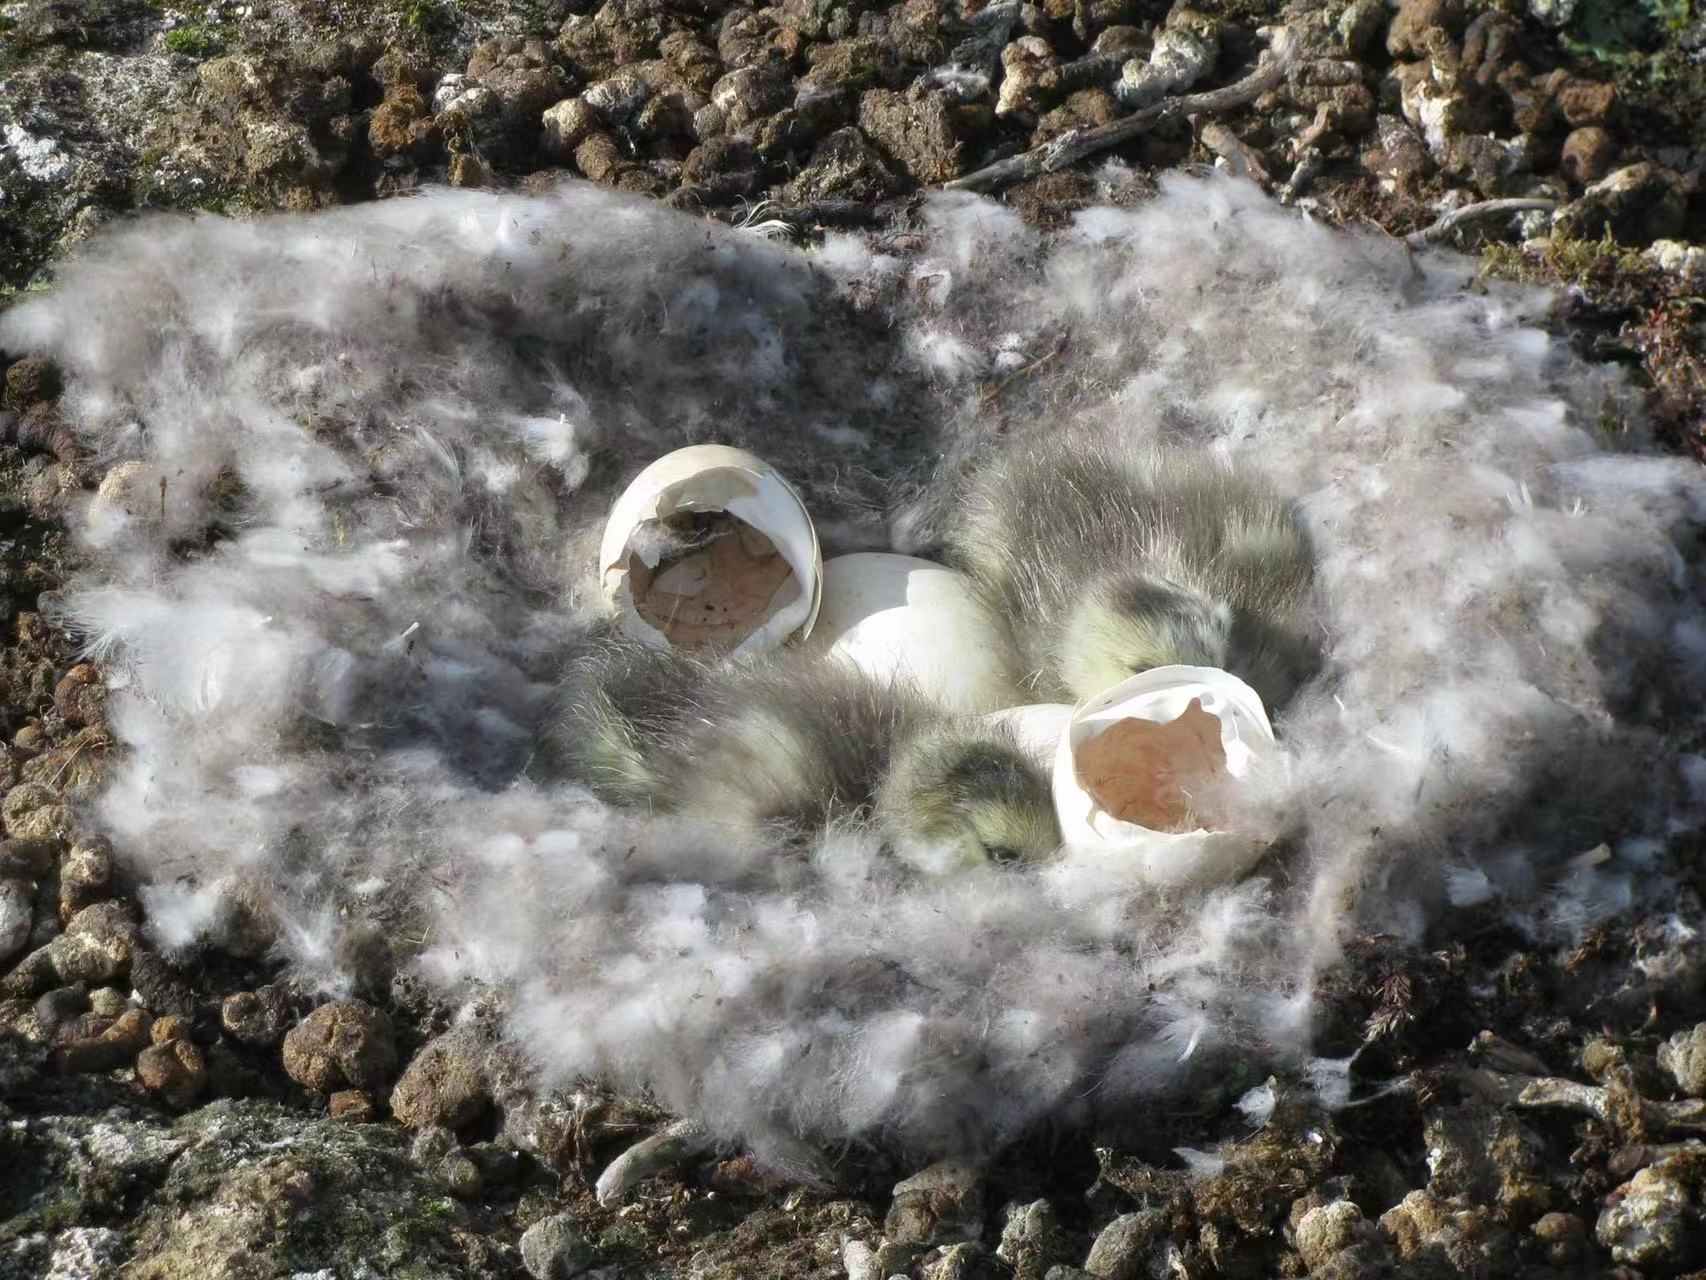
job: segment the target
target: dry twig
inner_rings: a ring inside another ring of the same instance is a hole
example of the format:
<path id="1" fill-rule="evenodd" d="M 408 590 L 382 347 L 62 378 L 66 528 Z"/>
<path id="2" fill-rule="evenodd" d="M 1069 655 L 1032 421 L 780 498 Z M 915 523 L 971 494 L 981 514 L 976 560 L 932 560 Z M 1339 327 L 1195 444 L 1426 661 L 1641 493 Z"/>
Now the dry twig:
<path id="1" fill-rule="evenodd" d="M 1405 237 L 1406 243 L 1413 247 L 1444 242 L 1459 228 L 1473 221 L 1525 212 L 1549 212 L 1557 207 L 1557 200 L 1536 197 L 1495 199 L 1467 205 L 1448 213 L 1429 226 Z"/>
<path id="2" fill-rule="evenodd" d="M 992 191 L 1029 178 L 1064 169 L 1084 158 L 1133 139 L 1163 121 L 1185 116 L 1212 115 L 1245 105 L 1282 83 L 1298 59 L 1299 42 L 1296 32 L 1288 26 L 1274 30 L 1269 49 L 1262 54 L 1255 69 L 1244 79 L 1219 89 L 1170 98 L 1107 124 L 1074 130 L 1033 149 L 995 163 L 944 184 L 946 190 Z"/>

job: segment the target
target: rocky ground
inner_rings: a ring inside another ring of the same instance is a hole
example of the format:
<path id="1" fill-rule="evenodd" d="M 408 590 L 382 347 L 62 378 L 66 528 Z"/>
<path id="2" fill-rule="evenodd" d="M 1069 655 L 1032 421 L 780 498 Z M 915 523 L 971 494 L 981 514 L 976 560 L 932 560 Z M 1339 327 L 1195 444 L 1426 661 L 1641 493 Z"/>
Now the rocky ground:
<path id="1" fill-rule="evenodd" d="M 149 947 L 122 854 L 77 822 L 109 755 L 101 675 L 46 618 L 69 563 L 54 520 L 68 496 L 102 481 L 58 417 L 55 371 L 22 353 L 1 353 L 0 454 L 0 819 L 0 1277 L 453 1276 L 958 1277 L 1678 1275 L 1706 1264 L 1706 1009 L 1695 885 L 1669 918 L 1624 922 L 1569 954 L 1534 953 L 1493 918 L 1436 953 L 1370 937 L 1320 992 L 1324 1056 L 1353 1056 L 1351 1107 L 1327 1109 L 1320 1082 L 1252 1079 L 1079 1131 L 1044 1133 L 982 1167 L 916 1164 L 876 1149 L 840 1152 L 833 1188 L 773 1185 L 739 1154 L 718 1159 L 642 1099 L 540 1091 L 494 1038 L 495 1009 L 457 1023 L 404 973 L 377 977 L 355 999 L 318 1004 L 279 977 L 264 909 L 221 950 L 168 958 Z M 1556 285 L 1560 332 L 1593 358 L 1626 364 L 1676 448 L 1706 447 L 1706 23 L 1689 0 L 1179 0 L 953 1 L 735 0 L 223 0 L 186 10 L 147 0 L 25 0 L 0 5 L 0 301 L 51 284 L 52 261 L 106 220 L 135 209 L 295 210 L 397 195 L 424 183 L 526 187 L 572 174 L 802 239 L 831 224 L 902 238 L 916 193 L 954 181 L 999 192 L 1032 220 L 1053 223 L 1097 193 L 1095 165 L 1112 156 L 1140 170 L 1219 162 L 1326 218 L 1456 243 L 1483 256 L 1487 272 Z M 1491 200 L 1519 200 L 1455 223 L 1441 216 Z M 1180 114 L 1168 101 L 1240 84 Z M 989 168 L 1051 143 L 1038 164 Z"/>

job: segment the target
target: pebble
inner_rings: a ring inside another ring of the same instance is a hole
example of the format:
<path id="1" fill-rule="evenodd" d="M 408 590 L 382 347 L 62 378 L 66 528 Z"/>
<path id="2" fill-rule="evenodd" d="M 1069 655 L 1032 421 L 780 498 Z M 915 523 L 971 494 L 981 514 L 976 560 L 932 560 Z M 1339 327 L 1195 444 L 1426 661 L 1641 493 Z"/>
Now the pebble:
<path id="1" fill-rule="evenodd" d="M 1688 1030 L 1675 1033 L 1657 1052 L 1658 1066 L 1667 1072 L 1683 1092 L 1693 1097 L 1706 1097 L 1706 1023 L 1701 1023 Z"/>
<path id="2" fill-rule="evenodd" d="M 188 1108 L 200 1097 L 206 1088 L 208 1075 L 204 1056 L 197 1046 L 185 1039 L 172 1039 L 162 1044 L 152 1045 L 141 1052 L 135 1061 L 138 1080 L 152 1093 L 175 1108 Z"/>
<path id="3" fill-rule="evenodd" d="M 1687 1188 L 1656 1165 L 1642 1170 L 1612 1193 L 1596 1224 L 1595 1236 L 1615 1262 L 1645 1268 L 1683 1269 L 1687 1259 L 1687 1214 L 1691 1199 Z"/>
<path id="4" fill-rule="evenodd" d="M 1095 1280 L 1133 1280 L 1143 1274 L 1150 1249 L 1165 1226 L 1164 1216 L 1158 1209 L 1116 1216 L 1098 1235 L 1087 1257 L 1084 1269 Z"/>
<path id="5" fill-rule="evenodd" d="M 396 1053 L 390 1020 L 381 1012 L 357 1000 L 339 1000 L 319 1007 L 286 1035 L 283 1046 L 283 1061 L 287 1073 L 295 1082 L 324 1094 L 344 1088 L 378 1089 L 388 1083 L 396 1065 Z"/>
<path id="6" fill-rule="evenodd" d="M 438 1037 L 423 1047 L 405 1070 L 392 1092 L 390 1106 L 395 1119 L 414 1129 L 438 1126 L 457 1129 L 479 1116 L 490 1102 L 485 1065 L 487 1050 L 483 1041 L 470 1031 L 458 1029 Z"/>
<path id="7" fill-rule="evenodd" d="M 896 1243 L 929 1245 L 978 1240 L 983 1233 L 982 1184 L 978 1171 L 966 1163 L 950 1160 L 936 1163 L 896 1185 L 885 1225 L 886 1236 Z"/>
<path id="8" fill-rule="evenodd" d="M 534 1280 L 568 1280 L 589 1270 L 596 1260 L 596 1251 L 567 1215 L 559 1214 L 544 1218 L 530 1226 L 521 1236 L 520 1247 L 523 1266 Z"/>
<path id="9" fill-rule="evenodd" d="M 225 1031 L 238 1041 L 253 1047 L 269 1049 L 278 1045 L 292 1026 L 293 1017 L 291 993 L 285 984 L 270 984 L 252 991 L 236 993 L 225 998 L 220 1005 L 220 1022 Z"/>

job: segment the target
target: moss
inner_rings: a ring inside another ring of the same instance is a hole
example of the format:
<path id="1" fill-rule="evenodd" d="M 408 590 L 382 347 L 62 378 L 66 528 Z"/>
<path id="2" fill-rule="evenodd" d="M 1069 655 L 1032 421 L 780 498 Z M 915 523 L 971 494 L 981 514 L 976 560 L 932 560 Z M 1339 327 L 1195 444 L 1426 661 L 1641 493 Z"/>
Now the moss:
<path id="1" fill-rule="evenodd" d="M 210 56 L 224 49 L 224 43 L 217 35 L 199 26 L 182 26 L 167 32 L 164 41 L 166 48 L 176 54 L 200 59 Z"/>

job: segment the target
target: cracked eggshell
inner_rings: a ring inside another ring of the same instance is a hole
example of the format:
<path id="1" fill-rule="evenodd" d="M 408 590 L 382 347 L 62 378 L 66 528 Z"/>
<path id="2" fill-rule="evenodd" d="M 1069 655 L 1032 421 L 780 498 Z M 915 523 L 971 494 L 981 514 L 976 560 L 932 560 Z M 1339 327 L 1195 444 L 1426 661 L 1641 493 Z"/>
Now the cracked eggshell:
<path id="1" fill-rule="evenodd" d="M 855 553 L 832 558 L 824 566 L 823 606 L 812 639 L 812 649 L 849 662 L 876 680 L 908 679 L 926 696 L 948 710 L 975 714 L 1010 705 L 1018 695 L 1009 673 L 1001 625 L 978 597 L 968 577 L 934 562 L 893 553 Z"/>
<path id="2" fill-rule="evenodd" d="M 774 467 L 744 450 L 722 445 L 697 445 L 676 450 L 652 462 L 629 484 L 612 508 L 600 547 L 601 586 L 622 631 L 655 647 L 670 647 L 668 636 L 641 617 L 635 607 L 631 577 L 631 540 L 640 524 L 684 512 L 726 512 L 769 539 L 786 564 L 799 590 L 723 656 L 743 656 L 774 648 L 796 634 L 809 636 L 817 619 L 823 595 L 823 559 L 813 521 L 798 494 Z"/>
<path id="3" fill-rule="evenodd" d="M 1169 666 L 1143 672 L 1084 702 L 1072 712 L 1057 743 L 1053 772 L 1054 799 L 1066 846 L 1074 854 L 1099 854 L 1122 861 L 1121 871 L 1136 880 L 1162 888 L 1203 886 L 1234 879 L 1250 869 L 1262 856 L 1264 845 L 1237 833 L 1204 829 L 1181 832 L 1158 830 L 1113 817 L 1086 787 L 1079 769 L 1078 751 L 1104 731 L 1126 719 L 1173 723 L 1198 699 L 1204 711 L 1218 719 L 1226 772 L 1236 783 L 1279 755 L 1273 731 L 1259 696 L 1245 682 L 1225 671 L 1207 667 Z"/>

